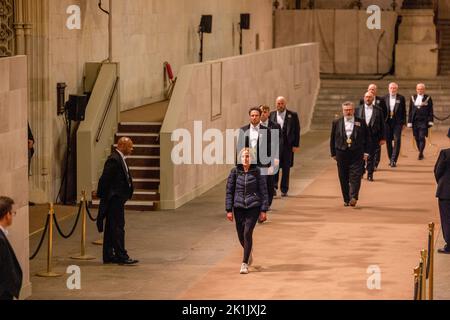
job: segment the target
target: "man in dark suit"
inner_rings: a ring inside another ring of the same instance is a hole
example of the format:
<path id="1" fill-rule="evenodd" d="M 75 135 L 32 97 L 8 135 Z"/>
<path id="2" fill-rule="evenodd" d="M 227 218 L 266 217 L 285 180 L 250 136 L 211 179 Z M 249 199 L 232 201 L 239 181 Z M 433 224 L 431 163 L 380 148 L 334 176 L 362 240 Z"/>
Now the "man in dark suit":
<path id="1" fill-rule="evenodd" d="M 367 161 L 369 154 L 368 144 L 369 136 L 365 121 L 354 116 L 355 111 L 353 102 L 346 102 L 342 105 L 343 111 L 343 116 L 333 122 L 330 140 L 330 145 L 331 157 L 337 161 L 338 173 L 345 207 L 356 206 L 359 196 L 364 161 Z"/>
<path id="2" fill-rule="evenodd" d="M 22 270 L 12 247 L 7 238 L 8 233 L 7 228 L 12 225 L 13 217 L 17 214 L 13 209 L 14 201 L 7 197 L 0 197 L 0 300 L 13 300 L 15 296 L 18 300 L 21 288 L 23 275 Z"/>
<path id="3" fill-rule="evenodd" d="M 368 144 L 369 156 L 366 164 L 366 168 L 368 173 L 368 180 L 373 182 L 373 177 L 375 166 L 375 161 L 376 153 L 378 149 L 381 145 L 385 143 L 385 121 L 383 114 L 381 110 L 375 107 L 374 102 L 374 96 L 371 92 L 367 92 L 364 97 L 364 104 L 360 106 L 356 109 L 355 116 L 356 117 L 364 121 L 367 127 L 369 134 L 369 141 L 365 142 Z"/>
<path id="4" fill-rule="evenodd" d="M 400 155 L 402 130 L 406 124 L 406 106 L 405 97 L 399 94 L 398 93 L 398 84 L 394 83 L 389 83 L 389 94 L 384 97 L 385 104 L 388 110 L 388 115 L 386 119 L 386 129 L 387 151 L 390 163 L 390 167 L 396 167 L 399 155 Z"/>
<path id="5" fill-rule="evenodd" d="M 248 148 L 252 149 L 256 155 L 256 159 L 251 160 L 256 163 L 259 168 L 266 169 L 262 171 L 262 175 L 267 175 L 267 169 L 271 166 L 270 147 L 271 142 L 269 129 L 261 124 L 261 111 L 259 107 L 252 107 L 249 111 L 250 123 L 247 125 L 240 128 L 237 147 L 238 155 L 243 148 Z"/>
<path id="6" fill-rule="evenodd" d="M 387 105 L 385 104 L 385 100 L 381 97 L 377 95 L 377 85 L 375 84 L 370 84 L 367 91 L 372 93 L 374 96 L 374 105 L 382 111 L 385 120 L 387 118 L 388 114 Z M 375 159 L 375 171 L 376 171 L 379 165 L 379 163 L 381 159 L 381 146 L 378 146 L 376 150 Z M 360 105 L 364 105 L 364 98 L 363 96 L 360 100 Z"/>
<path id="7" fill-rule="evenodd" d="M 422 84 L 418 84 L 416 88 L 417 94 L 411 97 L 410 102 L 409 112 L 408 119 L 408 128 L 412 128 L 413 132 L 419 152 L 419 160 L 424 160 L 424 152 L 426 144 L 426 137 L 428 137 L 428 131 L 434 124 L 433 102 L 431 96 L 425 94 L 426 85 Z"/>
<path id="8" fill-rule="evenodd" d="M 438 185 L 437 189 L 436 196 L 439 200 L 439 208 L 441 220 L 441 224 L 443 233 L 443 237 L 445 241 L 445 245 L 442 249 L 438 249 L 438 253 L 443 253 L 450 254 L 450 149 L 446 149 L 441 151 L 438 159 L 435 166 L 434 171 L 435 178 Z M 450 139 L 450 128 L 447 135 Z"/>
<path id="9" fill-rule="evenodd" d="M 277 111 L 271 112 L 270 117 L 271 121 L 279 124 L 282 130 L 282 137 L 280 145 L 280 168 L 282 172 L 282 175 L 280 188 L 282 193 L 282 197 L 286 197 L 288 195 L 290 170 L 294 164 L 294 154 L 299 151 L 301 130 L 299 117 L 297 113 L 289 110 L 287 110 L 287 100 L 283 97 L 278 97 L 276 101 Z M 275 174 L 275 189 L 278 189 L 279 171 Z"/>
<path id="10" fill-rule="evenodd" d="M 106 161 L 103 172 L 98 184 L 97 196 L 100 198 L 99 215 L 97 222 L 97 226 L 100 233 L 105 229 L 103 244 L 103 261 L 105 264 L 114 263 L 129 265 L 138 263 L 137 260 L 130 259 L 125 248 L 125 232 L 124 228 L 125 224 L 124 209 L 125 203 L 132 198 L 134 190 L 132 178 L 125 160 L 125 158 L 131 154 L 133 150 L 133 143 L 130 138 L 122 137 L 118 142 L 117 147 Z M 106 224 L 103 223 L 106 218 Z"/>
<path id="11" fill-rule="evenodd" d="M 282 148 L 280 144 L 282 140 L 282 132 L 281 128 L 279 124 L 274 122 L 269 119 L 270 115 L 270 107 L 264 105 L 260 106 L 261 114 L 261 124 L 269 129 L 269 134 L 271 138 L 271 166 L 270 166 L 267 178 L 267 184 L 269 199 L 269 207 L 271 206 L 275 192 L 275 188 L 274 173 L 278 171 L 280 163 L 280 158 L 279 153 Z"/>

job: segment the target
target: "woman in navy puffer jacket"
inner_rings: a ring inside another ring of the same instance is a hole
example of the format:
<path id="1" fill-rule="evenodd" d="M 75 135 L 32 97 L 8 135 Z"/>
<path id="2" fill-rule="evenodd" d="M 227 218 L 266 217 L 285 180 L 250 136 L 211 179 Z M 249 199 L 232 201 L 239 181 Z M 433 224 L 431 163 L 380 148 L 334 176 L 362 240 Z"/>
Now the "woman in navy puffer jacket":
<path id="1" fill-rule="evenodd" d="M 266 213 L 268 209 L 268 194 L 266 181 L 266 177 L 261 175 L 260 169 L 255 165 L 251 165 L 251 159 L 254 158 L 251 149 L 245 148 L 240 153 L 241 164 L 233 168 L 228 178 L 226 192 L 226 203 L 227 219 L 233 222 L 233 211 L 235 219 L 238 237 L 241 244 L 244 249 L 244 255 L 240 273 L 243 274 L 248 274 L 248 268 L 251 263 L 252 239 L 253 231 L 258 220 L 263 221 L 267 219 Z"/>

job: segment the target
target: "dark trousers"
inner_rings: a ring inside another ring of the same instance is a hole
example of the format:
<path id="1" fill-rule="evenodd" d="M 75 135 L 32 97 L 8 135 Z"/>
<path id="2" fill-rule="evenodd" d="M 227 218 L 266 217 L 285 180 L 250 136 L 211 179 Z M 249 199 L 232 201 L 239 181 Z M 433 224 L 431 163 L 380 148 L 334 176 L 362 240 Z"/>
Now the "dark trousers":
<path id="1" fill-rule="evenodd" d="M 242 247 L 244 248 L 243 263 L 248 263 L 250 255 L 252 250 L 253 242 L 253 231 L 255 227 L 260 214 L 260 207 L 255 207 L 257 208 L 247 209 L 235 208 L 234 212 L 237 234 Z"/>
<path id="2" fill-rule="evenodd" d="M 3 292 L 4 293 L 0 294 L 0 301 L 5 301 L 12 300 L 14 299 L 13 295 L 9 294 L 11 293 Z"/>
<path id="3" fill-rule="evenodd" d="M 442 229 L 443 233 L 443 237 L 446 243 L 448 251 L 449 249 L 450 251 L 450 200 L 443 199 L 439 199 L 439 207 L 441 222 Z"/>
<path id="4" fill-rule="evenodd" d="M 378 144 L 376 148 L 375 147 L 374 168 L 378 168 L 381 158 L 381 146 Z"/>
<path id="5" fill-rule="evenodd" d="M 419 150 L 419 152 L 422 156 L 425 149 L 426 143 L 426 138 L 428 134 L 428 128 L 413 127 L 413 132 L 416 142 L 417 147 Z"/>
<path id="6" fill-rule="evenodd" d="M 269 207 L 271 206 L 273 201 L 274 195 L 274 176 L 272 175 L 267 175 L 266 177 L 267 183 L 268 195 L 268 199 Z"/>
<path id="7" fill-rule="evenodd" d="M 373 174 L 377 165 L 376 161 L 380 159 L 377 156 L 377 152 L 382 149 L 378 147 L 380 147 L 379 144 L 371 144 L 369 147 L 369 155 L 368 159 L 366 163 L 366 167 L 365 167 L 367 171 L 369 176 L 373 176 Z M 363 163 L 364 165 L 364 160 Z"/>
<path id="8" fill-rule="evenodd" d="M 386 126 L 386 141 L 387 151 L 390 163 L 391 162 L 392 162 L 396 163 L 398 160 L 400 152 L 401 146 L 401 141 L 402 127 L 401 123 L 400 125 L 393 123 L 388 122 Z"/>
<path id="9" fill-rule="evenodd" d="M 283 150 L 280 155 L 280 167 L 277 173 L 274 177 L 275 190 L 276 189 L 278 189 L 279 182 L 280 178 L 279 177 L 281 173 L 281 183 L 280 188 L 282 193 L 288 193 L 289 189 L 290 173 L 291 168 L 293 164 L 293 157 L 292 148 L 284 147 Z"/>
<path id="10" fill-rule="evenodd" d="M 113 197 L 109 202 L 108 207 L 108 211 L 106 215 L 106 220 L 103 244 L 103 261 L 110 261 L 114 259 L 124 260 L 129 259 L 129 257 L 125 248 L 125 229 L 124 231 L 125 224 L 124 209 L 125 201 L 117 197 Z"/>
<path id="11" fill-rule="evenodd" d="M 343 198 L 345 203 L 347 203 L 353 198 L 358 200 L 361 183 L 361 178 L 363 171 L 363 152 L 359 150 L 355 151 L 345 151 L 337 150 L 336 157 L 338 172 Z"/>

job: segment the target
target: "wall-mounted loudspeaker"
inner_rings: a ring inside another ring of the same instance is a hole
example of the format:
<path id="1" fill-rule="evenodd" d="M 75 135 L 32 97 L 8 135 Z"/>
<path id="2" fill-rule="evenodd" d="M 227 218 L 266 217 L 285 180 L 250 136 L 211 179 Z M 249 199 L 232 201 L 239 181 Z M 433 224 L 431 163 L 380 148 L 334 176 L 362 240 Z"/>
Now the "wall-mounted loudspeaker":
<path id="1" fill-rule="evenodd" d="M 202 15 L 200 25 L 200 30 L 198 31 L 205 33 L 212 33 L 212 15 Z"/>
<path id="2" fill-rule="evenodd" d="M 250 14 L 246 13 L 240 15 L 240 27 L 242 30 L 246 30 L 250 29 Z"/>

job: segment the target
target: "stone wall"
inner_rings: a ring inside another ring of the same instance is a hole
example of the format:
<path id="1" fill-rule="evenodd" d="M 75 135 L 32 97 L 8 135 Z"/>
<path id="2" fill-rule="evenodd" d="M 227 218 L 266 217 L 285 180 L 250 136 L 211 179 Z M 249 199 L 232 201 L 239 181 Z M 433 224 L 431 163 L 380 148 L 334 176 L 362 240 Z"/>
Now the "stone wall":
<path id="1" fill-rule="evenodd" d="M 171 100 L 161 132 L 161 205 L 163 209 L 177 208 L 224 180 L 230 169 L 229 165 L 219 163 L 210 165 L 203 162 L 201 151 L 192 149 L 191 158 L 193 164 L 197 156 L 202 164 L 183 165 L 173 165 L 171 154 L 174 146 L 179 144 L 170 140 L 174 130 L 185 129 L 194 137 L 194 122 L 200 121 L 202 126 L 201 139 L 205 130 L 214 129 L 224 135 L 227 129 L 237 130 L 248 122 L 248 111 L 250 107 L 266 104 L 275 109 L 275 98 L 282 95 L 288 99 L 288 109 L 298 112 L 301 120 L 302 134 L 308 132 L 320 84 L 319 48 L 318 44 L 304 44 L 250 54 L 245 56 L 228 58 L 201 64 L 187 65 L 182 68 L 177 85 Z M 211 143 L 198 143 L 204 148 Z M 234 149 L 231 149 L 231 161 L 233 162 Z M 226 156 L 226 150 L 222 150 Z"/>
<path id="2" fill-rule="evenodd" d="M 258 33 L 260 50 L 270 49 L 272 45 L 272 2 L 268 0 L 112 0 L 112 61 L 120 63 L 120 95 L 122 111 L 163 99 L 163 64 L 165 60 L 171 63 L 176 76 L 182 65 L 198 62 L 199 42 L 197 30 L 202 14 L 213 14 L 213 34 L 205 34 L 204 60 L 208 60 L 237 55 L 239 51 L 239 36 L 237 26 L 241 13 L 251 13 L 251 30 L 244 30 L 243 45 L 244 53 L 256 52 L 256 38 Z M 86 62 L 105 60 L 108 56 L 108 16 L 99 10 L 97 1 L 74 0 L 41 0 L 31 2 L 32 21 L 33 53 L 31 57 L 31 124 L 37 140 L 37 155 L 32 164 L 33 173 L 31 194 L 34 201 L 43 202 L 54 200 L 59 188 L 62 172 L 61 166 L 66 148 L 65 143 L 64 120 L 56 115 L 56 82 L 66 82 L 68 86 L 66 90 L 66 94 L 81 93 L 83 86 L 83 69 Z M 66 11 L 70 5 L 79 5 L 81 10 L 81 30 L 70 30 L 65 26 L 69 15 Z M 109 1 L 103 1 L 103 5 L 107 11 Z"/>
<path id="3" fill-rule="evenodd" d="M 0 142 L 0 175 L 1 179 L 0 188 L 0 195 L 10 197 L 15 201 L 16 215 L 8 237 L 14 249 L 24 274 L 23 285 L 21 296 L 25 298 L 31 295 L 31 286 L 29 278 L 29 242 L 28 177 L 27 169 L 28 163 L 27 136 L 27 61 L 25 56 L 16 56 L 8 58 L 0 58 Z"/>
<path id="4" fill-rule="evenodd" d="M 315 0 L 315 9 L 349 9 L 355 1 L 353 0 Z M 384 10 L 392 10 L 391 4 L 394 1 L 390 0 L 362 0 L 362 8 L 365 9 L 370 5 L 375 4 L 379 6 Z M 295 8 L 295 0 L 285 0 L 279 2 L 284 2 L 284 7 L 292 9 Z M 301 3 L 302 8 L 308 8 L 308 0 L 302 0 Z M 397 9 L 400 9 L 403 2 L 403 0 L 396 0 L 397 5 L 398 5 Z"/>
<path id="5" fill-rule="evenodd" d="M 301 43 L 318 42 L 320 46 L 321 72 L 325 73 L 348 74 L 378 74 L 390 72 L 393 61 L 393 54 L 395 38 L 395 26 L 398 15 L 394 12 L 381 12 L 381 29 L 370 30 L 367 26 L 367 20 L 369 16 L 366 11 L 350 10 L 322 10 L 277 10 L 275 17 L 275 47 L 281 47 Z"/>

